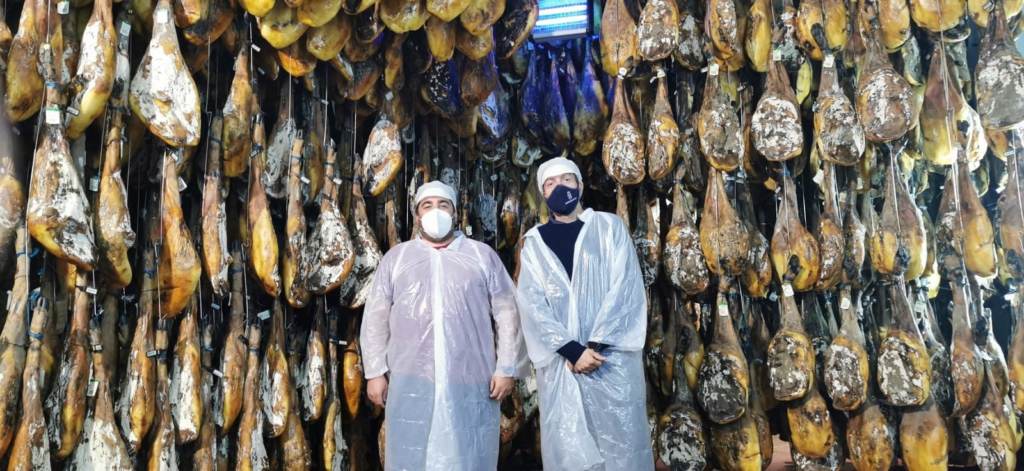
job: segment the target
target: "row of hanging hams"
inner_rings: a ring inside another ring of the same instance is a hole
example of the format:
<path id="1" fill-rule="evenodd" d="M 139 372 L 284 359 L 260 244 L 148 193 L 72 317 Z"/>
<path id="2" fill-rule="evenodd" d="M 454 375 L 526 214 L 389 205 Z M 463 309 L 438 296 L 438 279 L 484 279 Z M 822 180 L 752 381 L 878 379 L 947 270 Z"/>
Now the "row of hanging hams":
<path id="1" fill-rule="evenodd" d="M 1024 273 L 1019 127 L 1024 121 L 1024 61 L 1012 44 L 1020 23 L 1021 2 L 821 2 L 609 0 L 604 6 L 599 37 L 544 44 L 527 41 L 539 10 L 535 2 L 381 0 L 377 2 L 168 0 L 131 2 L 26 0 L 5 6 L 19 20 L 15 29 L 0 27 L 5 112 L 0 121 L 0 265 L 8 298 L 0 361 L 0 447 L 11 469 L 66 467 L 249 469 L 375 469 L 384 438 L 379 411 L 364 404 L 356 325 L 382 252 L 414 234 L 408 199 L 424 181 L 442 179 L 459 190 L 459 225 L 466 235 L 493 244 L 515 274 L 520 235 L 549 216 L 533 181 L 539 161 L 562 153 L 577 159 L 584 171 L 586 206 L 617 212 L 630 225 L 651 303 L 645 360 L 653 443 L 660 463 L 674 469 L 757 469 L 771 462 L 774 433 L 788 439 L 800 469 L 837 469 L 846 459 L 857 469 L 944 469 L 949 463 L 1014 470 L 1024 383 L 1024 334 L 1018 281 Z M 529 454 L 537 400 L 524 381 L 502 409 L 502 457 Z M 1008 340 L 998 335 L 1008 316 L 1016 327 Z M 967 47 L 980 35 L 977 58 Z"/>
<path id="2" fill-rule="evenodd" d="M 656 457 L 669 469 L 762 469 L 773 459 L 773 433 L 789 441 L 797 469 L 840 469 L 847 460 L 857 470 L 945 469 L 952 464 L 1014 470 L 1022 436 L 1019 415 L 1020 322 L 1021 232 L 1019 129 L 1024 120 L 1020 91 L 1024 62 L 1012 41 L 1018 31 L 1020 4 L 910 1 L 830 2 L 645 2 L 610 1 L 602 13 L 602 71 L 614 78 L 611 116 L 602 154 L 605 171 L 620 191 L 646 197 L 629 186 L 641 183 L 661 194 L 643 204 L 673 216 L 660 224 L 663 244 L 659 278 L 652 283 L 646 360 Z M 676 101 L 662 99 L 663 68 L 671 61 Z M 663 101 L 676 109 L 676 133 L 664 133 Z M 665 147 L 678 149 L 671 179 L 661 171 Z M 967 58 L 965 42 L 972 33 L 982 36 L 977 59 Z M 650 246 L 637 225 L 633 234 L 642 261 Z M 992 323 L 1014 326 L 1011 338 L 997 340 Z M 698 102 L 692 85 L 704 79 L 703 95 Z M 639 210 L 623 217 L 650 222 Z"/>

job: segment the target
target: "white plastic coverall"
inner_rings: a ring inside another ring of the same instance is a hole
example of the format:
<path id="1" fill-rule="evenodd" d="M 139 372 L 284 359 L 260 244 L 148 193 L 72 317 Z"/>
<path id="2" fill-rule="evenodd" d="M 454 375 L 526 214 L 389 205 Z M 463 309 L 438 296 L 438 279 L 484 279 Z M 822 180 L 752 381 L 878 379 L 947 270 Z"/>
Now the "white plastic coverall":
<path id="1" fill-rule="evenodd" d="M 489 397 L 491 375 L 514 377 L 525 364 L 513 283 L 498 256 L 490 247 L 459 234 L 447 248 L 435 249 L 419 238 L 394 246 L 382 259 L 375 274 L 372 290 L 365 306 L 361 330 L 361 341 L 365 378 L 371 379 L 390 372 L 386 407 L 387 435 L 385 457 L 386 468 L 390 470 L 415 470 L 474 471 L 495 470 L 498 461 L 500 404 Z"/>
<path id="2" fill-rule="evenodd" d="M 639 471 L 653 469 L 653 458 L 645 399 L 646 394 L 642 355 L 646 332 L 646 297 L 639 265 L 632 240 L 618 216 L 588 209 L 578 217 L 584 224 L 575 243 L 571 281 L 560 261 L 542 239 L 536 226 L 527 233 L 520 257 L 518 298 L 527 348 L 536 370 L 540 400 L 542 450 L 544 470 L 568 471 L 589 470 L 616 471 L 620 470 Z M 591 374 L 573 374 L 556 350 L 573 340 L 585 345 L 592 341 L 610 346 L 601 353 L 608 359 Z"/>

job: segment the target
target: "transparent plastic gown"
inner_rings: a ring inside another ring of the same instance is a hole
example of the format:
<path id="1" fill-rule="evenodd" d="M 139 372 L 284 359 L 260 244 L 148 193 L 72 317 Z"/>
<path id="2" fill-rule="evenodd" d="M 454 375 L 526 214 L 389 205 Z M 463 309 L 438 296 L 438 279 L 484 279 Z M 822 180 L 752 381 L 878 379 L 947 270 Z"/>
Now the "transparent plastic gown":
<path id="1" fill-rule="evenodd" d="M 366 302 L 361 330 L 361 342 L 365 376 L 368 380 L 390 372 L 386 410 L 387 432 L 385 460 L 387 470 L 416 470 L 475 471 L 496 469 L 499 449 L 499 403 L 489 398 L 489 386 L 492 375 L 511 377 L 519 375 L 525 363 L 513 284 L 498 256 L 490 247 L 458 234 L 448 248 L 437 250 L 419 238 L 397 245 L 384 256 L 375 274 L 371 295 Z"/>
<path id="2" fill-rule="evenodd" d="M 575 245 L 573 275 L 571 281 L 562 264 L 544 242 L 535 227 L 528 232 L 520 255 L 518 299 L 528 353 L 536 370 L 540 400 L 542 451 L 545 470 L 566 471 L 591 470 L 616 471 L 622 470 L 641 471 L 653 469 L 653 458 L 646 409 L 642 349 L 645 343 L 647 303 L 639 265 L 633 243 L 623 223 L 616 215 L 588 210 L 579 215 L 584 224 Z M 556 350 L 572 340 L 610 345 L 603 353 L 608 360 L 592 374 L 573 374 Z"/>

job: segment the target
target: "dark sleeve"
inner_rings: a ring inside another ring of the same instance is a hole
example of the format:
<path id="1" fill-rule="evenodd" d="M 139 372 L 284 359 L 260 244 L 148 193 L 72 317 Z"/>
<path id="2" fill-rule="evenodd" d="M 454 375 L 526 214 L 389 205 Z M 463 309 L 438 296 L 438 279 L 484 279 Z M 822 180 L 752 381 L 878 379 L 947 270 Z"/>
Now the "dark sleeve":
<path id="1" fill-rule="evenodd" d="M 570 363 L 575 364 L 586 349 L 587 347 L 575 341 L 570 341 L 557 350 L 560 355 L 567 359 Z"/>

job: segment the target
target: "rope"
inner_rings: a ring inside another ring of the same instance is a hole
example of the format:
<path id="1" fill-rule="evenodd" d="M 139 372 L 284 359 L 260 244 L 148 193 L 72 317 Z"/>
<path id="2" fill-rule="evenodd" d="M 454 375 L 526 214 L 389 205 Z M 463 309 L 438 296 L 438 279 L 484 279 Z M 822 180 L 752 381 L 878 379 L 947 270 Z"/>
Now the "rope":
<path id="1" fill-rule="evenodd" d="M 954 143 L 951 128 L 953 124 L 952 113 L 950 106 L 949 93 L 950 79 L 947 66 L 945 44 L 939 32 L 937 41 L 939 48 L 940 71 L 943 84 L 943 96 L 946 107 L 944 115 L 946 132 L 947 146 L 952 148 Z M 952 183 L 954 198 L 954 204 L 961 235 L 965 234 L 960 198 L 959 178 L 961 153 L 958 145 L 956 149 L 956 157 L 952 165 Z M 967 271 L 964 259 L 964 251 L 961 239 L 954 237 L 954 243 L 958 245 L 960 266 L 967 277 Z M 966 300 L 969 306 L 973 301 L 971 289 L 964 289 Z M 938 10 L 940 22 L 943 16 L 942 5 L 939 1 Z"/>
<path id="2" fill-rule="evenodd" d="M 165 190 L 166 182 L 166 165 L 164 162 L 166 155 L 161 155 L 161 175 L 160 192 L 158 196 L 159 200 L 158 206 L 160 211 L 156 216 L 159 220 L 159 232 L 155 246 L 156 270 L 156 284 L 157 298 L 156 300 L 158 319 L 163 320 L 162 307 L 162 291 L 160 279 L 160 265 L 159 258 L 161 255 L 163 241 L 163 236 L 164 232 L 162 215 L 164 210 L 163 205 L 163 194 Z"/>
<path id="3" fill-rule="evenodd" d="M 1011 159 L 1013 164 L 1013 170 L 1011 174 L 1012 179 L 1010 183 L 1017 186 L 1017 203 L 1018 214 L 1023 222 L 1024 220 L 1024 203 L 1022 200 L 1020 182 L 1020 171 L 1019 167 L 1020 163 L 1017 156 L 1016 142 L 1019 137 L 1017 128 L 1014 128 L 1011 132 L 1009 144 L 1012 151 L 1008 159 Z"/>

